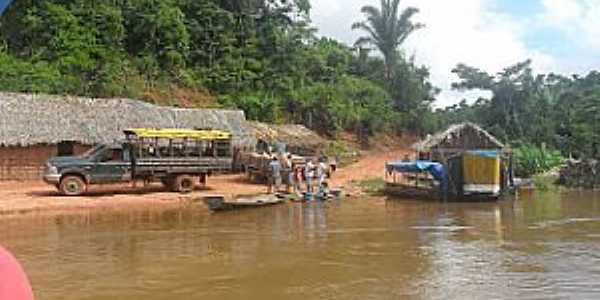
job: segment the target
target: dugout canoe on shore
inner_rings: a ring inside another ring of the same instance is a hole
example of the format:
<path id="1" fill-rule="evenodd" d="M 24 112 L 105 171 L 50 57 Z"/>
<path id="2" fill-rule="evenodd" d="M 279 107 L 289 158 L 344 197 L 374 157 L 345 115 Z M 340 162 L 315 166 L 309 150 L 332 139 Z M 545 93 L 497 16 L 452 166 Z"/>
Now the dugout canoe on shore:
<path id="1" fill-rule="evenodd" d="M 253 208 L 276 205 L 290 201 L 295 202 L 325 201 L 343 198 L 345 196 L 343 191 L 338 189 L 334 189 L 327 194 L 327 196 L 311 195 L 304 194 L 303 196 L 284 194 L 265 194 L 250 196 L 236 198 L 228 201 L 224 195 L 218 195 L 206 196 L 201 199 L 207 205 L 208 209 L 214 212 Z"/>
<path id="2" fill-rule="evenodd" d="M 274 205 L 284 203 L 286 200 L 276 195 L 270 195 L 258 195 L 254 196 L 242 197 L 230 200 L 226 200 L 224 196 L 216 195 L 218 196 L 207 196 L 202 199 L 207 206 L 209 210 L 216 212 L 219 211 L 226 211 L 240 209 L 253 208 Z"/>

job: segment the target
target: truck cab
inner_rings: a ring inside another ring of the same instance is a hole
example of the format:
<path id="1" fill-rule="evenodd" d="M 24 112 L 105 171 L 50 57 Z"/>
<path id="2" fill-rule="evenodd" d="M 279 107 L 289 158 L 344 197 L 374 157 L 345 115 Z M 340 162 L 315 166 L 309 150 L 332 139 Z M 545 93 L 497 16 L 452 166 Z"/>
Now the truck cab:
<path id="1" fill-rule="evenodd" d="M 132 180 L 132 157 L 130 148 L 127 143 L 123 143 L 103 144 L 94 147 L 85 153 L 78 156 L 56 157 L 51 159 L 47 162 L 45 174 L 43 178 L 45 182 L 56 186 L 59 191 L 66 195 L 78 195 L 85 192 L 89 184 L 100 184 L 115 183 Z"/>

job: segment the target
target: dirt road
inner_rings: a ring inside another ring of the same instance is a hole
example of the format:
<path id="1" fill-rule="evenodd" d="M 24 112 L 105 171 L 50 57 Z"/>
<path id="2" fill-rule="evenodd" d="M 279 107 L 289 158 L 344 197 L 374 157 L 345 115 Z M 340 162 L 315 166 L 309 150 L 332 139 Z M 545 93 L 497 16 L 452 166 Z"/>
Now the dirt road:
<path id="1" fill-rule="evenodd" d="M 208 189 L 198 190 L 189 194 L 182 194 L 166 192 L 160 184 L 153 184 L 145 187 L 141 186 L 134 188 L 130 184 L 124 185 L 92 186 L 89 193 L 82 197 L 67 197 L 59 195 L 55 189 L 41 181 L 27 182 L 0 182 L 0 215 L 17 215 L 26 213 L 47 212 L 58 212 L 97 209 L 146 209 L 150 207 L 168 208 L 187 205 L 192 201 L 205 195 L 216 194 L 230 197 L 262 193 L 266 192 L 266 186 L 250 183 L 244 175 L 227 175 L 208 178 Z M 332 186 L 344 188 L 352 193 L 357 192 L 351 185 L 352 181 L 381 177 L 384 175 L 383 168 L 386 161 L 401 158 L 405 152 L 397 150 L 366 154 L 361 160 L 354 164 L 339 170 L 335 174 L 332 180 Z"/>

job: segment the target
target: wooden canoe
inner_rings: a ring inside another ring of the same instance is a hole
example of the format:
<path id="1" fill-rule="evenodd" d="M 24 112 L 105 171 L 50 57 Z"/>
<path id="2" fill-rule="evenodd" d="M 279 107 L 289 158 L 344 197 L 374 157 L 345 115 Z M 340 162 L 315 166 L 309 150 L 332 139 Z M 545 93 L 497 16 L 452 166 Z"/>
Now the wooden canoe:
<path id="1" fill-rule="evenodd" d="M 227 211 L 240 209 L 253 208 L 268 206 L 284 203 L 286 200 L 281 198 L 276 195 L 255 195 L 257 196 L 243 197 L 238 198 L 230 201 L 226 201 L 224 196 L 208 196 L 203 198 L 204 202 L 211 211 Z"/>

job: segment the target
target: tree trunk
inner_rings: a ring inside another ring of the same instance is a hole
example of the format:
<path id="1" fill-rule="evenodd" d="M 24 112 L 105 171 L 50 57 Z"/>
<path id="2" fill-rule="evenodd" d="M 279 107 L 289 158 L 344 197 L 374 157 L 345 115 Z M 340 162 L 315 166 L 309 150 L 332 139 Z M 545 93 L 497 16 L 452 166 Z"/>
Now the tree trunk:
<path id="1" fill-rule="evenodd" d="M 384 73 L 385 78 L 388 83 L 391 81 L 392 77 L 392 55 L 389 53 L 382 53 L 384 54 L 385 74 Z"/>

